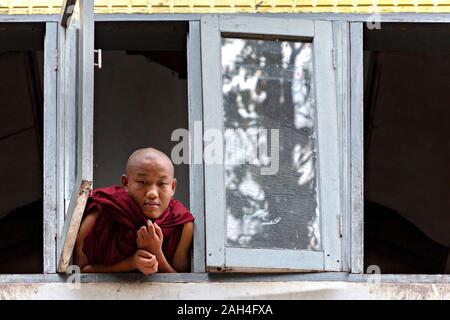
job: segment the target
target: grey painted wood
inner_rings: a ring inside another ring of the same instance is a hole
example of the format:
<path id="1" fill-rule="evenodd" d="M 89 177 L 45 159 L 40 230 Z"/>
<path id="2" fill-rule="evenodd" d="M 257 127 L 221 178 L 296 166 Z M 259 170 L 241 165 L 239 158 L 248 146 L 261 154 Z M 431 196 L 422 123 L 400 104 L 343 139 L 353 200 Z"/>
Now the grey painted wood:
<path id="1" fill-rule="evenodd" d="M 81 283 L 114 283 L 118 282 L 125 283 L 161 282 L 166 283 L 209 283 L 219 282 L 224 283 L 253 282 L 296 281 L 341 282 L 360 283 L 371 282 L 371 276 L 366 274 L 351 274 L 344 272 L 322 272 L 318 273 L 276 274 L 250 274 L 228 273 L 197 273 L 155 274 L 150 276 L 146 276 L 136 273 L 106 274 L 81 274 Z M 69 275 L 61 274 L 16 274 L 14 275 L 0 275 L 0 284 L 11 284 L 24 283 L 28 284 L 45 283 L 63 283 L 67 281 Z M 379 278 L 381 283 L 404 284 L 415 284 L 428 283 L 445 284 L 450 282 L 450 275 L 403 275 L 381 274 Z"/>
<path id="2" fill-rule="evenodd" d="M 289 36 L 299 36 L 300 33 L 302 37 L 314 37 L 314 25 L 313 21 L 285 18 L 281 24 L 279 18 L 275 17 L 266 17 L 262 19 L 259 17 L 242 17 L 238 15 L 229 16 L 220 16 L 220 28 L 221 32 L 232 32 L 250 34 L 278 35 Z"/>
<path id="3" fill-rule="evenodd" d="M 80 171 L 82 175 L 82 180 L 92 181 L 93 177 L 93 116 L 94 94 L 94 0 L 80 0 L 80 50 L 81 58 L 80 65 L 81 89 L 78 93 L 81 107 L 81 117 L 82 121 L 78 121 L 80 136 L 80 149 L 78 162 L 81 166 Z"/>
<path id="4" fill-rule="evenodd" d="M 67 92 L 73 91 L 70 87 L 76 86 L 76 91 L 78 104 L 77 107 L 78 116 L 76 132 L 77 134 L 77 176 L 73 187 L 68 209 L 64 222 L 63 230 L 58 239 L 58 264 L 57 268 L 58 272 L 65 272 L 70 262 L 72 253 L 89 191 L 92 187 L 93 165 L 93 116 L 94 45 L 94 4 L 93 0 L 80 1 L 80 26 L 78 42 L 79 40 L 79 61 L 66 61 L 67 66 L 74 66 L 79 69 L 78 83 L 70 82 L 71 76 L 75 71 L 75 69 L 67 68 L 68 76 L 66 79 L 66 88 Z M 69 108 L 75 108 L 75 104 L 70 103 L 66 110 L 68 117 L 73 120 Z M 72 43 L 70 36 L 66 40 L 66 46 Z M 68 47 L 66 49 L 69 54 L 76 48 Z M 71 34 L 66 31 L 66 35 Z M 69 158 L 71 153 L 69 149 Z"/>
<path id="5" fill-rule="evenodd" d="M 57 134 L 58 138 L 58 165 L 57 169 L 58 179 L 57 227 L 57 232 L 58 238 L 61 237 L 64 226 L 65 216 L 68 206 L 72 190 L 75 184 L 76 131 L 75 128 L 77 120 L 76 111 L 76 72 L 77 64 L 75 60 L 77 53 L 77 44 L 76 29 L 67 30 L 58 23 L 58 115 L 58 130 Z M 57 252 L 61 252 L 61 243 L 57 240 Z"/>
<path id="6" fill-rule="evenodd" d="M 65 40 L 64 29 L 58 24 L 58 52 L 57 93 L 57 129 L 56 133 L 57 137 L 57 165 L 56 169 L 57 173 L 57 205 L 56 209 L 57 223 L 57 239 L 61 234 L 64 223 L 64 211 L 65 213 L 64 202 L 65 174 L 64 170 L 65 168 L 64 164 L 65 156 L 64 150 L 65 148 L 65 132 L 64 128 L 65 116 L 65 101 L 67 100 L 65 86 L 65 72 L 66 68 L 65 63 Z M 59 245 L 57 241 L 57 246 Z"/>
<path id="7" fill-rule="evenodd" d="M 342 237 L 342 271 L 350 271 L 350 258 L 351 242 L 350 233 L 351 227 L 350 212 L 350 152 L 350 126 L 349 122 L 350 118 L 350 78 L 349 66 L 350 50 L 349 27 L 349 22 L 335 21 L 333 24 L 333 34 L 334 46 L 336 49 L 336 63 L 337 67 L 336 72 L 337 94 L 338 117 L 340 161 L 341 203 L 342 207 L 341 226 L 340 232 Z"/>
<path id="8" fill-rule="evenodd" d="M 225 270 L 236 268 L 261 268 L 265 270 L 270 268 L 308 270 L 341 270 L 341 240 L 339 232 L 341 210 L 340 205 L 339 154 L 336 94 L 336 80 L 334 76 L 332 53 L 333 44 L 332 35 L 332 26 L 330 22 L 307 22 L 297 21 L 301 27 L 293 29 L 293 22 L 280 19 L 272 19 L 272 23 L 264 26 L 265 19 L 253 19 L 239 18 L 228 19 L 225 23 L 220 16 L 220 31 L 210 26 L 216 21 L 214 16 L 202 18 L 202 45 L 204 108 L 205 129 L 213 128 L 223 130 L 223 113 L 220 68 L 220 32 L 230 32 L 264 34 L 275 34 L 283 36 L 282 31 L 289 29 L 288 35 L 301 38 L 308 37 L 313 32 L 316 89 L 318 94 L 316 95 L 318 120 L 319 186 L 319 201 L 322 229 L 323 252 L 313 252 L 261 249 L 246 249 L 226 248 L 226 224 L 224 178 L 223 168 L 205 165 L 207 268 L 212 271 L 215 267 Z M 266 259 L 272 255 L 276 255 L 276 259 Z M 272 29 L 273 24 L 278 27 Z M 225 259 L 220 258 L 225 254 Z"/>
<path id="9" fill-rule="evenodd" d="M 0 14 L 0 22 L 55 22 L 59 21 L 59 15 L 53 14 L 47 14 L 49 15 L 44 14 L 34 15 L 4 15 Z"/>
<path id="10" fill-rule="evenodd" d="M 203 112 L 204 128 L 205 132 L 218 132 L 223 144 L 223 118 L 222 95 L 221 64 L 221 43 L 219 29 L 219 22 L 217 16 L 205 16 L 201 21 L 201 46 L 202 68 L 203 106 Z M 205 158 L 204 170 L 205 178 L 205 221 L 206 243 L 206 260 L 207 266 L 214 267 L 221 267 L 225 265 L 225 257 L 224 253 L 225 241 L 225 229 L 226 223 L 224 211 L 225 209 L 225 187 L 223 171 L 223 155 L 221 164 L 208 163 L 207 158 Z M 205 140 L 205 152 L 209 142 Z"/>
<path id="11" fill-rule="evenodd" d="M 363 273 L 364 266 L 363 262 L 364 246 L 363 242 L 364 238 L 363 221 L 364 215 L 363 178 L 364 180 L 363 163 L 363 97 L 364 93 L 363 84 L 363 27 L 362 23 L 350 23 L 351 71 L 351 116 L 350 123 L 351 141 L 350 145 L 351 159 L 351 273 Z"/>
<path id="12" fill-rule="evenodd" d="M 77 89 L 77 76 L 76 72 L 78 65 L 75 61 L 77 56 L 77 35 L 75 29 L 67 30 L 65 40 L 65 51 L 64 60 L 66 61 L 65 66 L 65 80 L 64 85 L 65 95 L 65 99 L 63 107 L 64 117 L 64 188 L 64 196 L 63 200 L 64 204 L 64 210 L 61 214 L 63 223 L 69 205 L 72 192 L 75 187 L 76 171 L 76 164 L 77 156 L 76 152 L 77 148 L 77 140 L 78 136 L 77 131 L 77 112 L 78 112 L 76 95 Z"/>
<path id="13" fill-rule="evenodd" d="M 95 21 L 140 21 L 200 21 L 201 17 L 207 16 L 204 14 L 95 14 Z"/>
<path id="14" fill-rule="evenodd" d="M 49 22 L 46 26 L 44 45 L 44 124 L 43 185 L 44 192 L 43 197 L 44 201 L 43 208 L 44 219 L 43 228 L 44 247 L 43 249 L 44 273 L 52 273 L 56 272 L 56 219 L 57 194 L 56 190 L 57 182 L 56 172 L 57 156 L 56 140 L 57 124 L 57 76 L 56 72 L 57 60 L 57 24 Z"/>
<path id="15" fill-rule="evenodd" d="M 79 67 L 77 62 L 78 46 L 77 29 L 68 28 L 65 34 L 64 62 L 66 61 L 64 71 L 65 75 L 64 80 L 64 102 L 63 106 L 64 118 L 64 180 L 64 210 L 61 214 L 63 224 L 68 208 L 73 189 L 79 187 L 75 185 L 77 165 L 77 143 L 79 134 L 77 129 L 78 115 L 79 108 L 77 106 L 78 102 L 77 97 L 78 86 L 77 81 L 77 68 Z"/>
<path id="16" fill-rule="evenodd" d="M 189 31 L 187 43 L 188 75 L 189 124 L 190 140 L 190 159 L 189 168 L 190 200 L 190 208 L 195 217 L 192 266 L 191 270 L 194 272 L 205 272 L 205 266 L 206 262 L 205 253 L 206 249 L 205 244 L 205 213 L 204 202 L 205 198 L 203 166 L 202 156 L 203 142 L 201 138 L 203 134 L 202 126 L 203 120 L 201 59 L 200 34 L 200 21 L 191 21 L 189 24 Z"/>
<path id="17" fill-rule="evenodd" d="M 254 17 L 262 17 L 291 18 L 310 20 L 335 21 L 364 22 L 373 21 L 373 14 L 356 14 L 334 13 L 238 13 L 236 14 L 220 14 L 221 17 L 231 16 Z M 450 22 L 450 13 L 381 13 L 379 16 L 381 22 L 428 22 L 433 23 L 446 22 Z"/>
<path id="18" fill-rule="evenodd" d="M 307 270 L 324 271 L 324 263 L 323 252 L 319 251 L 275 249 L 264 249 L 232 248 L 228 247 L 225 248 L 226 260 L 226 269 L 241 268 L 281 269 L 302 270 Z"/>
<path id="19" fill-rule="evenodd" d="M 366 22 L 373 16 L 370 14 L 356 14 L 334 13 L 249 13 L 238 13 L 234 14 L 222 14 L 219 16 L 228 16 L 255 17 L 265 17 L 288 18 L 310 20 L 343 21 L 354 22 Z M 209 15 L 207 14 L 95 14 L 95 21 L 193 21 L 198 20 Z M 403 22 L 426 23 L 441 23 L 450 22 L 450 13 L 384 13 L 380 15 L 380 22 Z M 60 15 L 54 14 L 36 14 L 34 15 L 0 15 L 0 22 L 56 22 L 60 21 Z"/>
<path id="20" fill-rule="evenodd" d="M 372 18 L 373 14 L 356 14 L 334 13 L 236 13 L 234 14 L 220 14 L 221 17 L 231 16 L 250 17 L 264 17 L 287 18 L 310 20 L 341 21 L 356 22 L 366 22 Z M 166 20 L 175 21 L 198 20 L 211 14 L 95 14 L 95 21 L 151 21 Z M 380 22 L 426 22 L 435 23 L 450 22 L 450 13 L 382 13 L 380 16 Z"/>
<path id="21" fill-rule="evenodd" d="M 332 27 L 331 22 L 323 21 L 315 21 L 315 27 L 316 35 L 314 39 L 315 76 L 316 86 L 317 132 L 319 172 L 319 203 L 322 228 L 322 236 L 325 264 L 325 270 L 336 271 L 341 270 L 341 238 L 339 233 L 341 210 L 340 187 L 339 164 L 339 146 L 337 120 L 338 113 L 336 99 L 336 84 L 335 71 L 333 68 L 333 50 Z"/>

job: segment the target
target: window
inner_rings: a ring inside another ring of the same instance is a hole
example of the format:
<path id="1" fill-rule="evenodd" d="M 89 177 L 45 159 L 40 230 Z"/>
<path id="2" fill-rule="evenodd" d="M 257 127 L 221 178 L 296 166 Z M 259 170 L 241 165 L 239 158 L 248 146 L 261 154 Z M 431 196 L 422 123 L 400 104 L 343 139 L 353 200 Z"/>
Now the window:
<path id="1" fill-rule="evenodd" d="M 61 26 L 59 30 L 59 61 L 61 69 L 59 75 L 59 105 L 61 111 L 58 115 L 57 148 L 59 157 L 57 171 L 58 186 L 57 205 L 58 236 L 57 243 L 57 270 L 64 273 L 69 266 L 73 248 L 84 209 L 92 183 L 93 169 L 93 112 L 94 50 L 94 22 L 93 1 L 67 1 L 61 20 Z"/>
<path id="2" fill-rule="evenodd" d="M 450 116 L 448 105 L 450 98 L 448 90 L 450 65 L 449 24 L 433 24 L 383 23 L 380 30 L 364 29 L 364 66 L 365 70 L 364 133 L 364 256 L 365 269 L 371 265 L 377 265 L 383 274 L 441 274 L 450 272 L 449 247 L 450 225 L 448 215 L 450 208 L 448 185 L 450 174 L 448 166 L 450 160 L 448 120 Z"/>
<path id="3" fill-rule="evenodd" d="M 59 234 L 57 255 L 59 272 L 66 271 L 70 263 L 74 244 L 89 190 L 92 185 L 99 187 L 118 182 L 128 155 L 135 148 L 144 145 L 158 146 L 169 155 L 175 142 L 170 143 L 172 130 L 186 128 L 198 120 L 198 111 L 191 111 L 191 104 L 199 100 L 198 91 L 187 84 L 196 82 L 200 69 L 187 71 L 187 58 L 191 67 L 196 63 L 199 42 L 193 37 L 199 32 L 198 22 L 124 23 L 99 23 L 95 26 L 97 47 L 102 48 L 105 70 L 96 74 L 94 87 L 93 59 L 94 41 L 94 26 L 91 2 L 74 2 L 66 7 L 75 6 L 73 12 L 62 18 L 60 56 L 63 73 L 60 84 L 61 88 L 60 103 L 65 111 L 60 117 L 61 126 L 59 147 L 64 155 L 58 168 L 60 183 L 66 186 L 59 196 Z M 185 164 L 176 167 L 176 174 L 181 177 L 177 195 L 195 213 L 198 222 L 202 222 L 202 184 L 192 180 L 189 176 L 201 177 L 201 166 Z M 196 231 L 193 271 L 204 271 L 204 263 L 201 258 L 203 246 L 198 238 L 202 233 Z M 92 95 L 95 90 L 95 108 Z M 154 125 L 148 127 L 150 120 Z M 111 159 L 111 152 L 116 156 Z"/>
<path id="4" fill-rule="evenodd" d="M 0 204 L 0 273 L 43 273 L 43 178 L 44 143 L 43 139 L 44 83 L 44 36 L 46 32 L 46 27 L 44 23 L 0 23 L 0 146 L 2 153 L 0 164 L 0 177 L 4 184 Z"/>
<path id="5" fill-rule="evenodd" d="M 167 105 L 157 111 L 155 106 L 151 110 L 162 116 L 165 109 L 171 111 L 165 116 L 167 132 L 180 127 L 190 129 L 190 164 L 178 169 L 187 182 L 181 192 L 197 219 L 194 243 L 193 271 L 338 271 L 342 270 L 342 222 L 340 196 L 338 124 L 332 22 L 295 19 L 251 18 L 206 16 L 188 23 L 176 22 L 100 23 L 95 24 L 96 46 L 103 49 L 104 70 L 93 76 L 94 27 L 90 5 L 86 2 L 74 10 L 60 29 L 60 64 L 62 68 L 60 99 L 64 111 L 60 116 L 59 148 L 64 156 L 58 168 L 58 181 L 65 186 L 59 193 L 59 238 L 57 244 L 58 271 L 64 272 L 68 266 L 89 188 L 113 183 L 119 177 L 127 155 L 133 148 L 129 142 L 159 145 L 170 139 L 170 131 L 159 137 L 156 129 L 152 136 L 133 128 L 138 120 L 146 121 L 146 103 L 138 103 L 139 99 L 152 99 L 154 105 L 159 99 Z M 150 83 L 166 81 L 165 76 L 179 94 L 172 107 L 167 96 L 158 97 Z M 108 162 L 107 151 L 114 147 L 108 141 L 114 133 L 117 159 Z M 111 123 L 121 118 L 124 133 L 115 133 Z M 114 91 L 104 90 L 105 78 Z M 149 63 L 148 59 L 159 62 L 165 69 Z M 134 96 L 137 100 L 131 103 L 126 96 Z M 137 84 L 147 86 L 136 92 Z M 133 66 L 140 70 L 132 73 Z M 116 82 L 113 74 L 120 75 Z M 93 91 L 96 95 L 93 108 Z M 259 60 L 251 55 L 256 52 Z"/>
<path id="6" fill-rule="evenodd" d="M 146 109 L 141 119 L 138 104 L 131 102 L 122 120 L 121 146 L 142 138 L 139 144 L 163 145 L 175 128 L 190 129 L 189 163 L 180 165 L 177 173 L 185 183 L 178 194 L 196 216 L 192 272 L 247 272 L 348 271 L 362 273 L 371 265 L 379 265 L 382 273 L 445 273 L 448 269 L 448 247 L 445 243 L 446 229 L 445 216 L 431 221 L 421 205 L 432 203 L 433 212 L 447 212 L 446 196 L 439 197 L 446 183 L 445 122 L 447 109 L 440 102 L 445 101 L 446 67 L 448 63 L 447 25 L 383 24 L 382 30 L 364 30 L 361 22 L 337 22 L 261 16 L 220 15 L 190 16 L 183 21 L 98 21 L 94 24 L 91 1 L 69 1 L 61 22 L 1 24 L 0 62 L 17 71 L 16 78 L 28 72 L 16 87 L 0 76 L 0 94 L 8 98 L 15 89 L 27 92 L 19 97 L 37 103 L 22 113 L 26 125 L 4 120 L 1 144 L 21 145 L 20 135 L 27 145 L 20 157 L 31 161 L 29 192 L 20 192 L 24 197 L 0 213 L 21 210 L 34 213 L 29 225 L 33 237 L 32 262 L 22 271 L 2 260 L 0 273 L 51 273 L 66 271 L 71 262 L 72 249 L 90 188 L 114 183 L 130 150 L 119 147 L 114 153 L 119 159 L 108 162 L 107 149 L 114 145 L 108 138 L 112 131 L 110 124 L 121 117 L 127 96 L 148 92 L 143 101 L 158 97 L 159 112 L 169 124 L 163 136 L 146 136 L 139 130 L 128 136 L 122 136 L 128 129 L 127 122 L 147 121 L 151 116 Z M 94 48 L 103 49 L 104 70 L 94 73 Z M 158 86 L 164 83 L 172 88 L 168 107 Z M 0 229 L 12 232 L 9 215 L 0 220 Z M 14 109 L 2 105 L 3 119 L 15 119 L 7 113 Z M 12 185 L 4 197 L 17 193 L 17 185 Z M 177 141 L 171 141 L 164 151 L 169 154 Z M 7 247 L 5 238 L 0 239 L 0 251 Z M 426 173 L 419 164 L 421 158 L 428 165 Z M 345 62 L 347 51 L 351 51 L 351 64 Z M 5 177 L 14 170 L 9 167 L 1 173 Z M 108 84 L 114 85 L 114 92 L 108 92 Z M 20 165 L 10 156 L 8 163 Z M 407 243 L 403 239 L 419 235 Z M 422 105 L 428 111 L 421 116 Z M 404 147 L 414 144 L 422 148 Z"/>
<path id="7" fill-rule="evenodd" d="M 124 172 L 124 166 L 131 152 L 143 146 L 153 146 L 169 155 L 177 142 L 170 140 L 172 134 L 177 128 L 188 129 L 187 47 L 188 22 L 96 22 L 95 27 L 95 48 L 101 48 L 104 68 L 95 71 L 94 100 L 94 187 L 98 188 L 120 183 L 120 177 Z M 178 183 L 175 197 L 189 208 L 189 164 L 181 164 L 175 166 Z"/>
<path id="8" fill-rule="evenodd" d="M 333 65 L 333 47 L 332 26 L 330 22 L 267 18 L 220 17 L 203 17 L 201 23 L 202 63 L 203 67 L 204 117 L 204 132 L 206 239 L 207 266 L 209 271 L 284 270 L 323 270 L 336 271 L 341 270 L 341 258 L 339 161 L 335 72 Z"/>

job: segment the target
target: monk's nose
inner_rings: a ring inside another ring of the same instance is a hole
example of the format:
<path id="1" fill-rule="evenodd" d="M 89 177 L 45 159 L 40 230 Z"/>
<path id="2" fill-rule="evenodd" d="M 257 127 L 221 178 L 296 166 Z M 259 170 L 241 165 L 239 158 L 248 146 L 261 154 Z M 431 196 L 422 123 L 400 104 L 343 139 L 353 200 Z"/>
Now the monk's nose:
<path id="1" fill-rule="evenodd" d="M 154 199 L 158 197 L 158 195 L 156 189 L 157 188 L 152 187 L 147 190 L 146 197 L 150 199 Z"/>

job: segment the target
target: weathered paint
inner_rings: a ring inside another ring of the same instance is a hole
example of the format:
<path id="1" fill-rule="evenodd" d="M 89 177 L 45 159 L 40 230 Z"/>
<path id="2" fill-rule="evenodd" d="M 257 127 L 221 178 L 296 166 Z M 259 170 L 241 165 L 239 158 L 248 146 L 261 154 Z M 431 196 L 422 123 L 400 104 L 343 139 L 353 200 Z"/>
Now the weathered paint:
<path id="1" fill-rule="evenodd" d="M 95 0 L 95 13 L 129 13 L 133 14 L 140 13 L 219 13 L 252 12 L 270 13 L 285 12 L 324 12 L 347 13 L 400 12 L 450 13 L 450 0 L 113 0 Z M 61 9 L 62 0 L 0 0 L 0 14 L 58 14 Z"/>
<path id="2" fill-rule="evenodd" d="M 71 289 L 67 283 L 0 283 L 0 299 L 119 299 L 181 299 L 185 300 L 206 299 L 216 300 L 221 299 L 234 299 L 238 300 L 253 299 L 345 299 L 353 300 L 362 299 L 450 299 L 450 284 L 428 283 L 399 284 L 385 283 L 380 284 L 370 283 L 321 282 L 249 282 L 231 283 L 213 282 L 191 283 L 160 283 L 156 282 L 138 283 L 123 282 L 109 283 L 81 283 L 79 289 Z"/>

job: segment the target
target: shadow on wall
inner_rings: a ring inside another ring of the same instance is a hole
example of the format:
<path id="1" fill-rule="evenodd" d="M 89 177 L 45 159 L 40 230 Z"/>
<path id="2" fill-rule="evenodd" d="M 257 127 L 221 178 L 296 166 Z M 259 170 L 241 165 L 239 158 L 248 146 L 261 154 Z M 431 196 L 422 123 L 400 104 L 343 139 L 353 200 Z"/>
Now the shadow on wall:
<path id="1" fill-rule="evenodd" d="M 0 220 L 0 274 L 6 274 L 37 273 L 43 273 L 43 239 L 42 235 L 43 231 L 43 203 L 41 199 L 25 206 L 16 209 L 11 212 L 4 218 Z"/>
<path id="2" fill-rule="evenodd" d="M 446 262 L 450 249 L 432 240 L 428 237 L 417 227 L 404 218 L 397 212 L 381 205 L 370 201 L 366 201 L 364 210 L 365 232 L 364 245 L 365 269 L 371 265 L 379 265 L 382 274 L 442 274 L 446 273 Z"/>

